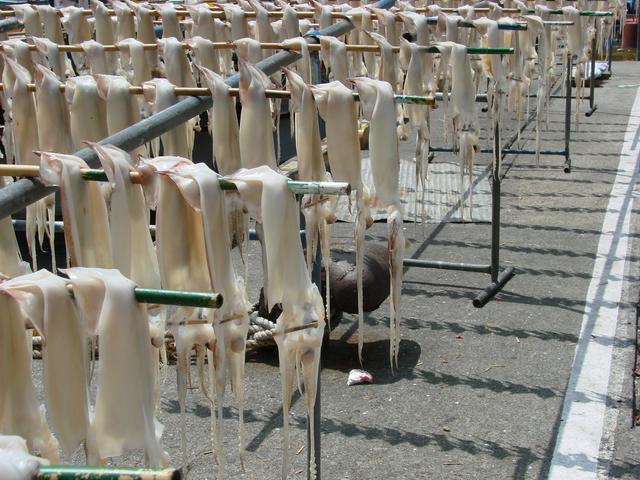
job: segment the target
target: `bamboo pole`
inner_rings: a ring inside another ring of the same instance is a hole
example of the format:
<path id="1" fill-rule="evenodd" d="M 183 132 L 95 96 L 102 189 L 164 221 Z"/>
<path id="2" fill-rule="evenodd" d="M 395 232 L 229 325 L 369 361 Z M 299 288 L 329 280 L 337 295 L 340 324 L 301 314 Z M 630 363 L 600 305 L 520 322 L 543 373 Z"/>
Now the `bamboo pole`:
<path id="1" fill-rule="evenodd" d="M 435 105 L 435 97 L 426 96 L 408 95 L 398 94 L 394 96 L 395 103 L 407 104 L 430 105 Z M 211 96 L 211 91 L 205 87 L 174 87 L 174 93 L 178 96 Z M 283 99 L 290 99 L 291 95 L 289 91 L 283 90 L 265 89 L 266 98 Z M 144 94 L 144 87 L 140 86 L 129 86 L 129 94 L 140 95 Z M 230 95 L 238 98 L 240 94 L 239 88 L 228 88 Z M 27 91 L 36 93 L 37 89 L 35 84 L 27 84 Z M 60 91 L 63 92 L 66 90 L 66 84 L 60 84 Z M 353 92 L 354 100 L 359 101 L 359 95 Z M 0 91 L 4 91 L 4 85 L 0 82 Z M 14 166 L 17 167 L 24 167 L 22 166 Z"/>
<path id="2" fill-rule="evenodd" d="M 351 190 L 349 184 L 345 182 L 306 182 L 289 180 L 288 185 L 293 194 L 342 195 L 349 195 Z M 40 165 L 22 165 L 2 164 L 0 167 L 0 176 L 31 177 L 38 177 L 40 174 Z M 108 181 L 106 174 L 104 170 L 98 169 L 82 168 L 81 171 L 83 178 L 88 181 Z M 220 178 L 219 181 L 222 190 L 237 190 L 236 185 L 228 179 Z M 132 183 L 137 184 L 141 183 L 141 176 L 139 172 L 130 172 L 130 176 Z"/>
<path id="3" fill-rule="evenodd" d="M 499 48 L 467 47 L 468 54 L 510 54 L 514 53 L 514 48 Z M 264 50 L 285 50 L 300 51 L 300 47 L 296 45 L 287 45 L 277 42 L 261 42 L 260 47 Z M 381 48 L 377 45 L 359 44 L 346 44 L 346 51 L 373 52 L 379 52 Z M 84 52 L 82 45 L 61 45 L 58 46 L 61 52 Z M 215 49 L 233 49 L 237 47 L 234 42 L 212 42 Z M 106 52 L 115 52 L 129 47 L 121 47 L 117 45 L 109 44 L 101 45 Z M 153 51 L 160 48 L 158 44 L 143 44 L 143 50 Z M 430 53 L 440 53 L 435 46 L 421 46 Z M 313 52 L 321 50 L 321 46 L 317 44 L 310 44 L 307 49 Z M 187 42 L 182 42 L 182 49 L 190 49 L 192 48 Z M 29 45 L 29 51 L 37 51 L 36 45 Z M 400 46 L 392 46 L 393 51 L 396 53 L 400 51 Z M 573 22 L 562 22 L 562 24 L 573 24 Z M 0 52 L 4 49 L 4 45 L 0 45 Z M 560 22 L 553 22 L 559 25 Z"/>

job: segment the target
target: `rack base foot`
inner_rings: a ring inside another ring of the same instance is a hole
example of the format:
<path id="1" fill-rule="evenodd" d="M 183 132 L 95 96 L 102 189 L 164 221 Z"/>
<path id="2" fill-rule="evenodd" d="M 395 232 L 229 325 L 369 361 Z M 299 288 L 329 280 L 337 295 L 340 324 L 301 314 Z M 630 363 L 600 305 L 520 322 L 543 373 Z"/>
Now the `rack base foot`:
<path id="1" fill-rule="evenodd" d="M 515 273 L 514 267 L 508 267 L 499 274 L 497 280 L 488 285 L 472 302 L 474 307 L 481 308 L 489 302 L 498 292 L 502 290 L 507 283 L 514 277 Z"/>
<path id="2" fill-rule="evenodd" d="M 571 173 L 571 163 L 568 159 L 567 162 L 566 160 L 563 166 L 563 169 L 564 173 Z"/>
<path id="3" fill-rule="evenodd" d="M 585 113 L 585 116 L 588 117 L 592 116 L 594 114 L 598 107 L 595 103 L 590 109 L 590 110 Z"/>

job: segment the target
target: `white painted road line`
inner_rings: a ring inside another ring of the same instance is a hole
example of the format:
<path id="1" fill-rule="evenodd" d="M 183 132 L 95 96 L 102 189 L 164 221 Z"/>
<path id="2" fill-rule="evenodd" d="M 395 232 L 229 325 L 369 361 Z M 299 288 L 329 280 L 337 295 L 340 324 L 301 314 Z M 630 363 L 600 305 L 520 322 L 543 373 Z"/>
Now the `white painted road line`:
<path id="1" fill-rule="evenodd" d="M 593 273 L 587 294 L 582 324 L 562 412 L 561 422 L 552 459 L 548 478 L 554 480 L 584 480 L 597 478 L 598 459 L 603 430 L 614 340 L 624 279 L 625 265 L 628 251 L 630 222 L 639 156 L 640 112 L 640 90 L 636 90 L 636 94 L 625 135 L 617 173 L 608 204 L 597 249 Z"/>

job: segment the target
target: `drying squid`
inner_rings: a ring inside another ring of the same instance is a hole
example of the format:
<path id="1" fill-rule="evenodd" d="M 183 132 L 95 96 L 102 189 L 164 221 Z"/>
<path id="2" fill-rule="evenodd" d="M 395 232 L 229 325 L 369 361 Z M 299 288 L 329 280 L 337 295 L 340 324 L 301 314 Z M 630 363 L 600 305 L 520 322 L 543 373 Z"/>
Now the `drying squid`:
<path id="1" fill-rule="evenodd" d="M 404 116 L 408 117 L 410 124 L 417 131 L 416 146 L 414 157 L 416 181 L 416 192 L 421 191 L 423 195 L 420 205 L 424 205 L 424 196 L 427 170 L 426 161 L 426 155 L 428 147 L 430 106 L 425 106 L 407 104 L 403 105 Z M 429 77 L 425 78 L 426 69 L 424 65 L 426 57 L 431 57 L 417 45 L 400 38 L 400 45 L 401 51 L 400 58 L 401 62 L 407 62 L 404 66 L 406 73 L 403 90 L 404 95 L 425 95 L 427 89 L 425 82 Z M 430 86 L 434 84 L 432 79 Z M 417 220 L 417 211 L 415 217 Z"/>
<path id="2" fill-rule="evenodd" d="M 110 227 L 114 266 L 124 275 L 143 288 L 160 288 L 160 278 L 157 258 L 149 230 L 149 213 L 146 207 L 141 186 L 132 183 L 129 174 L 135 170 L 131 156 L 122 150 L 110 145 L 102 145 L 91 142 L 90 147 L 97 153 L 98 157 L 113 188 L 110 204 Z"/>
<path id="3" fill-rule="evenodd" d="M 131 65 L 131 71 L 128 76 L 131 83 L 138 86 L 153 78 L 151 67 L 145 54 L 143 43 L 133 38 L 118 41 L 117 45 L 123 57 L 123 66 L 130 61 Z M 125 53 L 127 61 L 125 63 Z"/>
<path id="4" fill-rule="evenodd" d="M 105 102 L 108 134 L 112 135 L 140 121 L 140 112 L 139 105 L 135 97 L 130 92 L 131 84 L 123 77 L 108 75 L 95 75 L 97 88 L 101 97 Z M 146 149 L 142 146 L 133 150 L 133 154 L 144 154 Z"/>
<path id="5" fill-rule="evenodd" d="M 295 378 L 302 379 L 303 393 L 311 430 L 310 460 L 315 457 L 315 446 L 313 442 L 313 430 L 318 427 L 313 422 L 313 412 L 317 388 L 322 340 L 324 329 L 324 306 L 317 286 L 312 283 L 306 267 L 299 234 L 299 213 L 294 196 L 288 188 L 287 179 L 265 166 L 249 170 L 242 170 L 233 176 L 243 199 L 249 204 L 249 210 L 256 219 L 263 223 L 268 277 L 265 290 L 269 309 L 278 303 L 282 303 L 282 312 L 278 319 L 274 337 L 278 346 L 283 402 L 283 446 L 284 454 L 282 477 L 286 478 L 289 465 L 289 413 Z M 315 478 L 314 461 L 310 466 L 311 478 Z"/>
<path id="6" fill-rule="evenodd" d="M 93 40 L 83 42 L 81 45 L 86 55 L 86 63 L 89 69 L 89 72 L 93 75 L 112 75 L 117 73 L 112 69 L 103 45 Z"/>
<path id="7" fill-rule="evenodd" d="M 43 31 L 40 16 L 37 9 L 33 5 L 27 4 L 18 4 L 10 6 L 14 11 L 15 17 L 23 26 L 25 32 L 28 36 L 35 37 L 43 37 Z"/>
<path id="8" fill-rule="evenodd" d="M 373 32 L 366 32 L 377 45 L 379 46 L 381 55 L 381 62 L 377 74 L 377 79 L 388 82 L 392 85 L 392 88 L 396 88 L 398 83 L 398 66 L 397 57 L 393 50 L 392 46 L 383 35 Z"/>
<path id="9" fill-rule="evenodd" d="M 155 418 L 153 374 L 149 325 L 146 319 L 146 308 L 137 302 L 134 295 L 135 284 L 116 270 L 95 268 L 72 267 L 65 271 L 71 282 L 76 300 L 83 313 L 87 328 L 90 333 L 98 336 L 100 359 L 98 367 L 98 380 L 93 423 L 97 452 L 102 459 L 121 455 L 132 449 L 144 448 L 148 464 L 155 469 L 168 465 L 168 455 L 163 451 L 160 441 L 162 426 Z M 121 402 L 124 397 L 128 402 Z"/>
<path id="10" fill-rule="evenodd" d="M 202 75 L 203 82 L 211 91 L 215 108 L 209 109 L 209 125 L 213 140 L 213 159 L 219 173 L 223 175 L 230 175 L 241 168 L 241 162 L 239 138 L 239 129 L 236 111 L 236 102 L 230 93 L 229 87 L 221 76 L 214 72 L 203 67 L 198 67 Z M 229 214 L 230 231 L 235 240 L 244 261 L 243 250 L 246 219 L 243 205 L 236 194 L 230 192 L 226 195 L 227 203 L 227 210 Z"/>
<path id="11" fill-rule="evenodd" d="M 470 193 L 469 198 L 470 212 L 472 212 L 473 158 L 478 148 L 479 132 L 478 120 L 475 108 L 475 90 L 473 86 L 473 78 L 466 47 L 458 44 L 452 44 L 451 49 L 452 81 L 451 98 L 451 116 L 453 127 L 453 134 L 456 147 L 459 153 L 460 163 L 460 191 L 462 196 L 464 176 L 468 174 L 470 181 Z"/>
<path id="12" fill-rule="evenodd" d="M 209 276 L 212 286 L 216 292 L 222 293 L 224 300 L 223 306 L 213 312 L 213 324 L 216 338 L 215 359 L 216 392 L 218 411 L 218 424 L 216 429 L 219 476 L 223 477 L 222 430 L 222 410 L 225 386 L 228 377 L 232 392 L 238 403 L 240 424 L 239 431 L 240 455 L 242 464 L 244 459 L 244 432 L 243 419 L 244 397 L 244 363 L 246 339 L 249 324 L 248 313 L 250 305 L 242 278 L 236 276 L 231 260 L 231 242 L 228 232 L 225 196 L 219 185 L 219 176 L 203 163 L 176 168 L 168 174 L 176 184 L 187 202 L 194 209 L 201 212 L 204 234 Z"/>
<path id="13" fill-rule="evenodd" d="M 380 35 L 384 37 L 389 44 L 394 45 L 399 45 L 399 36 L 400 36 L 396 21 L 396 14 L 386 9 L 383 9 L 368 7 L 372 12 L 376 14 L 378 21 L 378 31 Z"/>
<path id="14" fill-rule="evenodd" d="M 248 0 L 256 15 L 255 30 L 255 39 L 262 43 L 267 42 L 275 42 L 277 38 L 271 24 L 266 8 L 257 0 Z"/>
<path id="15" fill-rule="evenodd" d="M 35 68 L 36 101 L 37 107 L 36 116 L 38 125 L 55 125 L 55 128 L 38 128 L 39 147 L 43 150 L 64 153 L 71 153 L 74 147 L 71 134 L 69 109 L 61 88 L 62 84 L 54 72 L 39 64 Z"/>
<path id="16" fill-rule="evenodd" d="M 105 102 L 100 97 L 95 79 L 90 76 L 80 76 L 67 79 L 66 84 L 65 96 L 69 104 L 71 128 L 71 133 L 76 151 L 82 149 L 85 141 L 98 141 L 108 136 L 106 109 Z"/>
<path id="17" fill-rule="evenodd" d="M 141 3 L 137 3 L 130 0 L 125 0 L 126 4 L 135 12 L 137 32 L 136 30 L 136 39 L 145 44 L 149 44 L 156 43 L 156 39 L 153 22 L 153 10 L 147 5 Z M 155 72 L 158 68 L 158 56 L 156 50 L 149 50 L 145 52 L 151 69 Z"/>
<path id="18" fill-rule="evenodd" d="M 241 163 L 243 167 L 250 168 L 262 165 L 267 165 L 275 170 L 277 166 L 273 138 L 273 132 L 269 100 L 266 96 L 265 90 L 271 83 L 260 70 L 240 59 L 240 98 L 242 109 L 239 128 L 240 150 Z"/>
<path id="19" fill-rule="evenodd" d="M 452 48 L 455 43 L 446 41 L 448 42 L 438 42 L 436 45 L 440 53 L 440 58 L 437 65 L 435 77 L 437 84 L 442 78 L 442 86 L 444 111 L 443 116 L 443 126 L 445 141 L 447 141 L 449 137 L 449 95 L 451 80 L 450 82 L 450 77 L 452 77 L 450 70 L 451 66 L 451 60 Z"/>
<path id="20" fill-rule="evenodd" d="M 96 41 L 104 45 L 108 45 L 114 44 L 116 40 L 115 29 L 115 25 L 110 13 L 109 10 L 104 3 L 98 0 L 91 0 L 90 4 L 95 20 L 95 25 L 94 23 Z"/>
<path id="21" fill-rule="evenodd" d="M 160 140 L 162 144 L 163 151 L 165 155 L 173 155 L 190 158 L 192 154 L 194 137 L 193 125 L 193 121 L 189 121 L 179 125 L 160 136 Z M 175 86 L 165 79 L 157 78 L 143 84 L 144 95 L 153 106 L 153 113 L 157 113 L 170 107 L 180 101 L 175 93 Z"/>
<path id="22" fill-rule="evenodd" d="M 298 167 L 298 177 L 304 181 L 324 181 L 327 177 L 322 153 L 318 117 L 315 100 L 310 87 L 299 75 L 289 69 L 283 69 L 287 79 L 287 88 L 291 92 L 290 109 L 294 115 L 295 133 L 295 139 Z M 330 290 L 329 273 L 330 251 L 329 243 L 330 233 L 330 224 L 335 222 L 335 217 L 332 211 L 332 205 L 320 195 L 304 195 L 301 201 L 305 222 L 306 253 L 307 265 L 310 271 L 314 262 L 319 238 L 326 278 L 326 318 L 330 318 Z"/>
<path id="23" fill-rule="evenodd" d="M 62 25 L 57 11 L 59 10 L 49 5 L 37 5 L 36 8 L 39 14 L 43 29 L 44 36 L 56 44 L 64 44 L 64 39 Z"/>
<path id="24" fill-rule="evenodd" d="M 187 4 L 185 7 L 189 13 L 193 23 L 191 34 L 192 37 L 201 37 L 211 41 L 216 41 L 216 28 L 213 13 L 207 4 L 197 4 L 193 5 Z"/>
<path id="25" fill-rule="evenodd" d="M 189 160 L 178 157 L 157 157 L 152 159 L 139 159 L 137 169 L 143 176 L 143 186 L 148 206 L 156 210 L 156 245 L 162 286 L 166 289 L 197 291 L 212 291 L 212 286 L 208 275 L 202 213 L 191 208 L 180 192 L 179 188 L 167 174 L 179 167 L 192 164 Z M 186 389 L 190 366 L 191 350 L 196 347 L 199 371 L 203 372 L 205 347 L 214 348 L 216 343 L 213 327 L 209 321 L 197 324 L 180 324 L 184 320 L 205 320 L 212 314 L 204 309 L 184 307 L 167 311 L 166 318 L 176 341 L 178 396 L 182 415 L 181 438 L 183 453 L 183 463 L 186 463 L 186 426 L 184 422 L 184 416 L 186 409 Z M 205 395 L 209 395 L 204 386 L 201 373 L 201 387 Z M 212 360 L 209 364 L 210 373 L 214 366 Z M 213 398 L 210 397 L 213 412 Z"/>
<path id="26" fill-rule="evenodd" d="M 165 68 L 166 78 L 174 85 L 180 87 L 186 87 L 193 88 L 196 86 L 191 69 L 191 66 L 181 42 L 173 37 L 159 39 L 158 42 L 162 55 Z"/>
<path id="27" fill-rule="evenodd" d="M 342 41 L 332 36 L 318 36 L 321 47 L 321 57 L 326 69 L 329 70 L 329 80 L 338 81 L 342 83 L 346 86 L 348 85 L 349 69 L 349 65 L 346 46 Z"/>
<path id="28" fill-rule="evenodd" d="M 579 10 L 571 6 L 565 6 L 562 10 L 565 20 L 574 22 L 572 25 L 567 26 L 567 44 L 568 55 L 576 57 L 575 68 L 576 101 L 575 116 L 575 124 L 577 129 L 579 120 L 580 110 L 584 87 L 585 64 L 589 59 L 588 51 L 591 47 L 587 47 L 587 32 Z M 591 52 L 592 56 L 596 52 Z M 595 80 L 590 79 L 590 82 Z"/>
<path id="29" fill-rule="evenodd" d="M 323 30 L 331 26 L 332 22 L 332 15 L 333 9 L 332 5 L 328 4 L 324 4 L 311 0 L 310 3 L 314 6 L 315 14 L 315 20 L 319 25 L 319 30 Z"/>
<path id="30" fill-rule="evenodd" d="M 536 161 L 539 162 L 540 157 L 542 121 L 545 111 L 544 107 L 549 103 L 549 94 L 552 70 L 553 68 L 553 52 L 550 52 L 551 46 L 550 30 L 545 25 L 541 17 L 534 15 L 528 15 L 524 16 L 527 22 L 528 28 L 531 32 L 531 40 L 537 36 L 539 40 L 537 57 L 538 59 L 538 73 L 539 75 L 537 97 L 536 134 Z"/>
<path id="31" fill-rule="evenodd" d="M 0 287 L 3 293 L 8 295 L 17 301 L 25 317 L 29 319 L 45 342 L 43 350 L 44 386 L 46 409 L 53 431 L 60 443 L 65 455 L 71 455 L 78 446 L 84 442 L 88 453 L 88 463 L 93 464 L 98 460 L 92 450 L 91 442 L 87 442 L 90 427 L 88 390 L 87 385 L 88 371 L 86 358 L 87 346 L 84 324 L 63 279 L 45 270 L 41 270 L 35 273 L 22 276 L 3 283 Z"/>
<path id="32" fill-rule="evenodd" d="M 390 304 L 390 350 L 389 354 L 391 369 L 397 368 L 400 339 L 398 331 L 405 243 L 403 228 L 403 209 L 400 199 L 399 172 L 400 164 L 398 139 L 394 132 L 395 122 L 395 114 L 394 91 L 389 83 L 363 77 L 352 79 L 358 91 L 364 116 L 370 121 L 369 150 L 373 178 L 376 194 L 381 204 L 387 208 L 389 215 L 387 219 L 391 299 Z"/>
<path id="33" fill-rule="evenodd" d="M 488 100 L 492 107 L 493 122 L 492 135 L 492 140 L 494 140 L 501 121 L 501 116 L 507 91 L 507 74 L 503 62 L 502 55 L 491 54 L 493 55 L 486 55 L 484 59 L 485 72 L 490 81 L 488 91 Z M 499 25 L 497 21 L 485 18 L 483 18 L 473 21 L 476 28 L 482 35 L 486 35 L 488 48 L 503 48 L 503 32 L 499 29 Z M 498 144 L 498 151 L 493 154 L 493 168 L 494 174 L 499 175 L 501 154 L 501 146 Z M 492 142 L 495 148 L 495 141 Z"/>
<path id="34" fill-rule="evenodd" d="M 376 77 L 379 80 L 388 82 L 395 91 L 398 87 L 398 79 L 402 77 L 398 62 L 398 56 L 393 51 L 392 46 L 385 37 L 374 32 L 366 32 L 380 48 L 381 55 L 381 59 L 378 71 Z M 406 140 L 408 136 L 407 130 L 404 124 L 404 118 L 402 106 L 400 104 L 396 106 L 397 130 L 398 135 L 402 140 Z"/>
<path id="35" fill-rule="evenodd" d="M 251 64 L 255 64 L 262 60 L 262 51 L 261 44 L 258 40 L 251 38 L 243 38 L 235 41 L 236 51 L 238 57 Z"/>
<path id="36" fill-rule="evenodd" d="M 361 164 L 359 148 L 357 107 L 351 90 L 347 88 L 338 81 L 327 84 L 311 86 L 321 117 L 325 120 L 329 163 L 333 180 L 337 181 L 348 182 L 353 190 L 356 190 L 356 218 L 354 235 L 355 239 L 357 279 L 358 313 L 358 354 L 362 364 L 363 331 L 364 325 L 362 292 L 363 292 L 364 238 L 365 229 L 369 227 L 373 221 L 368 215 L 367 193 L 361 179 Z"/>
<path id="37" fill-rule="evenodd" d="M 305 83 L 312 83 L 312 75 L 311 60 L 309 52 L 308 44 L 303 37 L 288 38 L 282 42 L 284 48 L 295 47 L 297 51 L 298 49 L 301 56 L 300 60 L 296 61 L 294 65 L 296 73 L 301 76 Z"/>
<path id="38" fill-rule="evenodd" d="M 25 329 L 25 319 L 16 300 L 3 289 L 6 282 L 0 285 L 0 307 L 3 312 L 3 318 L 0 324 L 0 385 L 0 431 L 6 435 L 19 435 L 26 440 L 29 452 L 36 453 L 55 464 L 59 463 L 58 442 L 51 433 L 46 422 L 44 407 L 39 404 L 32 381 L 31 366 L 31 350 L 29 346 L 31 331 Z"/>
<path id="39" fill-rule="evenodd" d="M 231 26 L 231 36 L 233 41 L 243 38 L 249 37 L 249 30 L 246 16 L 244 10 L 237 5 L 225 3 L 222 5 L 227 21 L 229 21 Z"/>
<path id="40" fill-rule="evenodd" d="M 193 36 L 190 38 L 185 40 L 190 47 L 193 56 L 194 74 L 194 75 L 202 84 L 203 80 L 197 69 L 197 65 L 219 73 L 221 72 L 220 60 L 218 55 L 218 51 L 211 40 L 198 36 Z"/>
<path id="41" fill-rule="evenodd" d="M 111 3 L 114 9 L 116 17 L 116 37 L 117 41 L 122 41 L 131 38 L 135 38 L 136 34 L 134 11 L 124 2 L 117 0 L 112 0 Z"/>
<path id="42" fill-rule="evenodd" d="M 95 20 L 95 38 L 98 43 L 104 45 L 112 45 L 116 43 L 116 39 L 115 26 L 111 14 L 105 4 L 98 0 L 91 0 L 91 6 Z M 107 52 L 106 54 L 109 72 L 103 72 L 104 73 L 116 74 L 118 68 L 118 56 L 117 52 Z"/>
<path id="43" fill-rule="evenodd" d="M 32 79 L 28 71 L 16 62 L 5 55 L 5 71 L 11 71 L 13 83 L 9 85 L 9 93 L 11 100 L 11 106 L 13 142 L 15 150 L 15 163 L 21 165 L 32 165 L 37 164 L 38 160 L 34 152 L 39 149 L 37 116 L 34 95 L 28 91 L 28 85 Z M 44 239 L 47 206 L 52 204 L 46 198 L 27 207 L 27 224 L 26 229 L 27 241 L 34 268 L 37 269 L 36 252 L 36 233 L 41 245 Z"/>
<path id="44" fill-rule="evenodd" d="M 80 44 L 85 41 L 91 40 L 93 32 L 87 18 L 83 13 L 83 9 L 75 6 L 70 6 L 60 9 L 63 13 L 63 23 L 66 27 L 69 44 Z M 87 70 L 85 63 L 85 56 L 80 53 L 71 53 L 71 54 L 77 74 L 85 73 Z"/>
<path id="45" fill-rule="evenodd" d="M 6 480 L 21 480 L 30 479 L 36 477 L 41 465 L 48 465 L 50 461 L 29 454 L 26 441 L 21 436 L 4 435 L 0 435 L 0 471 L 2 471 Z"/>
<path id="46" fill-rule="evenodd" d="M 70 155 L 42 152 L 40 160 L 40 177 L 44 185 L 59 186 L 61 194 L 61 207 L 63 219 L 66 227 L 64 233 L 67 250 L 68 263 L 72 266 L 93 266 L 103 268 L 113 268 L 113 261 L 107 207 L 99 183 L 86 181 L 82 177 L 81 168 L 89 168 L 85 161 L 78 157 Z"/>
<path id="47" fill-rule="evenodd" d="M 36 116 L 38 125 L 55 125 L 57 128 L 38 128 L 38 137 L 39 147 L 43 150 L 70 154 L 73 150 L 73 142 L 70 127 L 70 116 L 68 106 L 60 88 L 62 84 L 52 71 L 41 65 L 37 65 L 35 71 L 36 99 L 37 107 Z M 52 270 L 56 272 L 56 263 L 54 238 L 55 232 L 54 223 L 55 219 L 54 196 L 47 198 L 46 205 L 48 210 L 49 224 L 48 233 L 52 264 Z"/>
<path id="48" fill-rule="evenodd" d="M 28 263 L 23 261 L 21 256 L 11 218 L 6 217 L 0 220 L 0 276 L 10 278 L 28 273 L 31 271 Z M 7 185 L 8 177 L 0 177 L 0 189 Z M 2 410 L 0 407 L 0 417 Z"/>
<path id="49" fill-rule="evenodd" d="M 168 38 L 172 37 L 182 41 L 183 36 L 175 5 L 169 2 L 161 5 L 159 9 L 162 23 L 162 34 L 163 38 Z"/>
<path id="50" fill-rule="evenodd" d="M 34 36 L 33 41 L 38 51 L 45 55 L 46 59 L 51 71 L 54 73 L 59 80 L 64 82 L 66 78 L 66 56 L 59 49 L 59 45 L 46 38 L 35 38 Z"/>
<path id="51" fill-rule="evenodd" d="M 300 22 L 298 18 L 296 10 L 287 2 L 283 0 L 277 0 L 277 4 L 281 7 L 283 14 L 279 37 L 282 42 L 287 39 L 299 37 L 301 34 Z"/>
<path id="52" fill-rule="evenodd" d="M 10 58 L 16 62 L 22 67 L 31 75 L 33 74 L 33 70 L 34 60 L 33 62 L 30 49 L 30 45 L 23 41 L 18 39 L 8 39 L 1 42 L 4 56 Z M 13 73 L 11 69 L 5 67 L 3 73 L 11 74 Z M 12 80 L 7 83 L 13 83 L 13 80 Z"/>
<path id="53" fill-rule="evenodd" d="M 363 32 L 368 31 L 373 31 L 374 29 L 371 11 L 362 7 L 357 7 L 349 10 L 346 14 L 359 32 L 358 41 L 362 44 L 369 45 L 373 45 L 374 43 L 372 39 Z M 367 75 L 371 76 L 374 75 L 377 69 L 377 58 L 375 52 L 364 52 L 362 55 Z"/>

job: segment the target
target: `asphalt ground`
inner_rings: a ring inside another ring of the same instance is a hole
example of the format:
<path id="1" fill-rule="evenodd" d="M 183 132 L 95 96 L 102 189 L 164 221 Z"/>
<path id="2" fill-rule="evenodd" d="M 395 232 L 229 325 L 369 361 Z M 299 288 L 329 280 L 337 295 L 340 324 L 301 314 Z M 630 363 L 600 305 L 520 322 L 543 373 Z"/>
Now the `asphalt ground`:
<path id="1" fill-rule="evenodd" d="M 623 139 L 637 88 L 620 87 L 639 82 L 640 64 L 619 61 L 613 65 L 613 76 L 596 89 L 598 111 L 590 118 L 581 117 L 579 129 L 572 132 L 572 173 L 562 173 L 563 157 L 542 157 L 538 165 L 533 156 L 507 156 L 502 191 L 501 264 L 517 268 L 517 275 L 496 298 L 478 310 L 470 302 L 490 281 L 484 274 L 413 268 L 406 270 L 403 287 L 399 371 L 391 373 L 388 362 L 388 303 L 366 317 L 364 367 L 374 375 L 375 384 L 346 387 L 348 370 L 358 368 L 356 318 L 347 314 L 324 345 L 322 369 L 322 477 L 329 479 L 440 478 L 444 479 L 505 478 L 546 478 L 558 432 L 564 398 L 581 327 L 585 303 L 609 195 L 616 174 Z M 607 478 L 640 478 L 640 447 L 633 423 L 632 403 L 638 268 L 638 224 L 636 208 L 632 215 L 631 243 L 620 310 L 600 462 L 600 476 Z M 275 348 L 248 353 L 246 383 L 247 462 L 242 473 L 237 456 L 237 409 L 228 393 L 225 404 L 227 478 L 274 479 L 280 476 L 282 453 L 280 379 Z M 478 263 L 489 262 L 490 227 L 486 224 L 404 225 L 410 244 L 406 255 L 417 258 Z M 188 392 L 186 421 L 189 479 L 217 479 L 210 438 L 210 405 L 196 387 Z M 174 465 L 181 465 L 180 417 L 175 384 L 175 368 L 170 366 L 162 390 L 160 420 L 164 425 L 163 445 L 171 455 Z M 299 394 L 295 395 L 291 415 L 291 478 L 306 478 L 306 414 Z M 563 101 L 552 101 L 549 128 L 542 136 L 545 148 L 563 148 Z M 260 256 L 255 244 L 250 251 L 250 295 L 255 300 L 260 280 Z M 340 224 L 334 228 L 334 249 L 352 249 L 352 225 Z M 367 233 L 367 241 L 386 242 L 386 225 L 378 222 Z M 531 126 L 524 132 L 520 145 L 533 146 L 534 133 Z M 115 460 L 119 464 L 141 464 L 141 454 Z M 452 161 L 453 155 L 439 154 L 434 161 Z M 82 461 L 83 455 L 79 452 L 67 461 Z M 488 163 L 488 155 L 478 155 L 478 163 Z M 37 380 L 40 376 L 40 362 L 34 361 Z M 509 115 L 503 125 L 515 127 Z M 403 152 L 411 152 L 411 145 L 403 145 Z"/>

